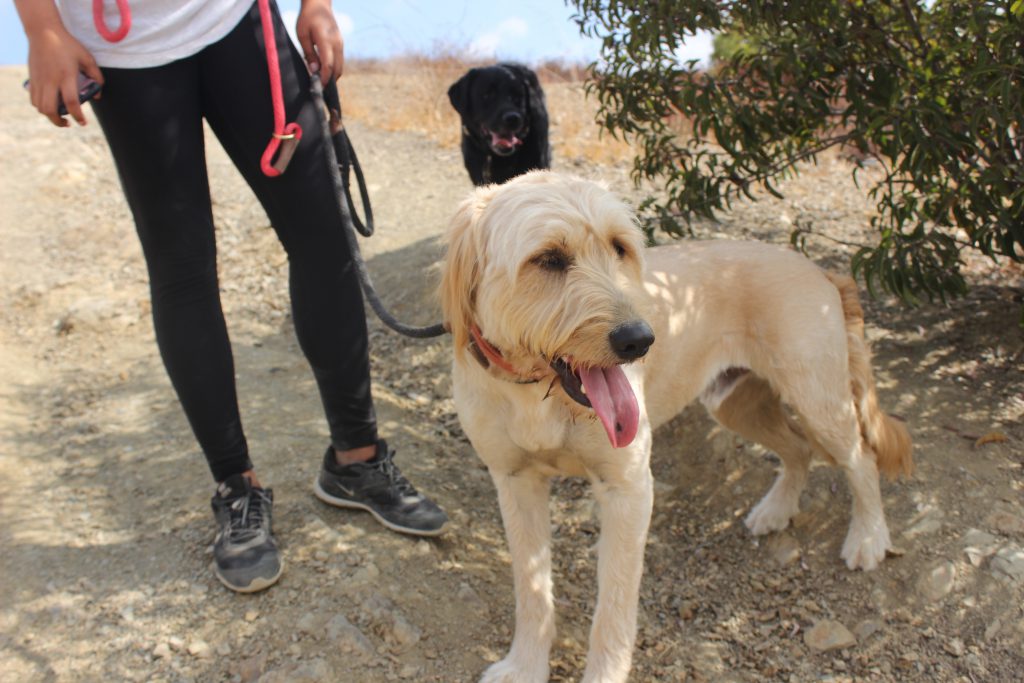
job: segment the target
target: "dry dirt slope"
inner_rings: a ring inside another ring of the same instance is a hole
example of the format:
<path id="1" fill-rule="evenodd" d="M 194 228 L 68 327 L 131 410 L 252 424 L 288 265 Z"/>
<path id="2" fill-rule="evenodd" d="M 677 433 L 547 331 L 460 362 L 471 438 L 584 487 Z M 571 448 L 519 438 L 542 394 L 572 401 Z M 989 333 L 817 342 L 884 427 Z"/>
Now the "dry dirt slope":
<path id="1" fill-rule="evenodd" d="M 450 399 L 447 339 L 410 342 L 372 322 L 377 395 L 383 430 L 398 447 L 402 467 L 452 513 L 452 532 L 432 543 L 394 536 L 362 516 L 323 507 L 309 490 L 326 436 L 312 383 L 289 326 L 283 255 L 256 204 L 214 144 L 211 153 L 224 301 L 234 342 L 243 413 L 256 460 L 276 495 L 277 528 L 288 566 L 280 585 L 258 596 L 232 596 L 209 573 L 209 479 L 154 352 L 143 263 L 97 127 L 59 132 L 31 112 L 20 89 L 23 69 L 0 69 L 0 232 L 0 319 L 0 681 L 471 681 L 508 646 L 513 606 L 507 556 L 492 488 L 457 426 Z M 918 471 L 911 480 L 883 485 L 891 527 L 902 553 L 871 574 L 848 572 L 837 559 L 850 503 L 842 477 L 828 468 L 816 470 L 795 526 L 786 532 L 755 542 L 738 523 L 771 482 L 774 462 L 755 448 L 715 431 L 699 411 L 691 411 L 658 433 L 653 460 L 658 489 L 644 588 L 635 681 L 1016 681 L 1024 670 L 1024 444 L 1019 271 L 1008 271 L 1015 289 L 979 266 L 971 297 L 952 306 L 907 311 L 886 300 L 867 305 L 883 402 L 910 422 L 917 442 Z M 372 127 L 373 109 L 350 127 L 371 186 L 381 234 L 364 243 L 370 266 L 393 308 L 406 319 L 434 322 L 428 288 L 446 217 L 469 188 L 456 149 Z M 585 485 L 563 480 L 555 486 L 556 586 L 561 628 L 552 671 L 555 681 L 579 678 L 593 598 L 593 546 L 598 533 Z M 808 220 L 837 237 L 853 239 L 863 232 L 868 206 L 840 162 L 829 162 L 784 186 L 788 199 L 743 206 L 702 232 L 783 241 L 793 220 Z M 557 168 L 600 178 L 627 193 L 623 169 L 557 158 Z M 824 241 L 811 252 L 822 263 L 841 264 L 843 254 Z M 1008 440 L 975 447 L 975 440 L 992 431 Z M 813 635 L 838 638 L 825 652 Z"/>

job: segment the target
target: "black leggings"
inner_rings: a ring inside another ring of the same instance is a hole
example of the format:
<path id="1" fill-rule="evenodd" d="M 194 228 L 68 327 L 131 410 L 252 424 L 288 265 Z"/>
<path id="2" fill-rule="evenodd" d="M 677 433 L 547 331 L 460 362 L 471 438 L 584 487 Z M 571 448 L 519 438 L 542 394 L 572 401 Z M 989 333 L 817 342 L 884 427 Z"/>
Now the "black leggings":
<path id="1" fill-rule="evenodd" d="M 289 40 L 275 7 L 274 15 L 287 121 L 299 121 L 304 135 L 284 174 L 272 179 L 260 171 L 260 158 L 274 128 L 270 86 L 258 10 L 255 6 L 229 35 L 193 56 L 160 67 L 140 69 L 104 69 L 104 97 L 93 106 L 109 144 L 143 249 L 149 273 L 155 331 L 163 362 L 216 481 L 252 468 L 238 408 L 232 353 L 219 297 L 215 237 L 203 139 L 204 118 L 263 206 L 288 256 L 292 313 L 299 342 L 316 378 L 334 446 L 340 450 L 373 444 L 378 437 L 370 387 L 367 328 L 357 274 L 344 236 L 342 218 L 327 163 L 318 112 L 309 91 L 309 77 L 301 56 Z"/>

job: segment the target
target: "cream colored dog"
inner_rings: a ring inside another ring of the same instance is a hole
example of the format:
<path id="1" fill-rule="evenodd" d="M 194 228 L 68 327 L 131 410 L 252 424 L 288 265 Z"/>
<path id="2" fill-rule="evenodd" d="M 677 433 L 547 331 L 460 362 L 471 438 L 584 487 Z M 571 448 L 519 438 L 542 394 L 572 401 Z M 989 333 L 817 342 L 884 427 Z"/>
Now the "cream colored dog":
<path id="1" fill-rule="evenodd" d="M 485 671 L 482 682 L 547 682 L 550 649 L 555 633 L 550 553 L 549 478 L 560 473 L 588 477 L 599 505 L 598 594 L 583 682 L 618 682 L 627 680 L 635 638 L 639 586 L 653 497 L 649 458 L 653 430 L 698 398 L 721 424 L 778 453 L 784 466 L 773 486 L 745 520 L 755 535 L 784 529 L 795 513 L 815 454 L 843 468 L 852 491 L 852 521 L 840 554 L 850 568 L 874 569 L 891 546 L 879 490 L 879 468 L 892 474 L 911 469 L 910 440 L 904 427 L 882 413 L 877 404 L 855 284 L 848 278 L 830 275 L 796 253 L 776 246 L 734 241 L 690 242 L 645 250 L 631 210 L 605 190 L 589 182 L 539 170 L 501 185 L 480 188 L 460 206 L 451 228 L 441 287 L 443 308 L 454 338 L 454 399 L 464 429 L 494 480 L 510 550 L 516 600 L 515 635 L 508 655 Z"/>

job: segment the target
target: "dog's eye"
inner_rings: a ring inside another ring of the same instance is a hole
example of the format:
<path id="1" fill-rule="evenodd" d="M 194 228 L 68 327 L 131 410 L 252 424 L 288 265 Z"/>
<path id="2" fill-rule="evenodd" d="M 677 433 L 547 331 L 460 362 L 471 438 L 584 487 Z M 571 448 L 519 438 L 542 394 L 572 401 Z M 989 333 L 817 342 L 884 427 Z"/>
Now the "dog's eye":
<path id="1" fill-rule="evenodd" d="M 627 255 L 628 251 L 624 244 L 617 239 L 612 239 L 612 246 L 615 251 L 617 255 L 620 259 L 624 259 Z"/>
<path id="2" fill-rule="evenodd" d="M 534 264 L 545 270 L 553 272 L 563 272 L 568 269 L 570 262 L 568 255 L 561 251 L 552 249 L 542 252 L 532 260 Z"/>

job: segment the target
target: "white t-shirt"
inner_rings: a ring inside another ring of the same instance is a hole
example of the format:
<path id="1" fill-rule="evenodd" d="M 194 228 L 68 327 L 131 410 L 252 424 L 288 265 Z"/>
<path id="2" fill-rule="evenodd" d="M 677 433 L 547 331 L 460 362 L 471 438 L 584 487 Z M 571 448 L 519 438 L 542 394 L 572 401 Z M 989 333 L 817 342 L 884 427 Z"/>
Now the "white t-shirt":
<path id="1" fill-rule="evenodd" d="M 120 42 L 110 43 L 100 35 L 94 23 L 91 0 L 58 0 L 58 6 L 66 29 L 92 53 L 99 66 L 117 68 L 143 68 L 159 66 L 193 55 L 227 35 L 254 4 L 254 0 L 129 0 L 131 19 L 130 30 Z M 107 28 L 116 33 L 121 23 L 116 0 L 104 0 L 104 15 Z"/>

